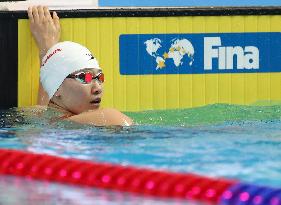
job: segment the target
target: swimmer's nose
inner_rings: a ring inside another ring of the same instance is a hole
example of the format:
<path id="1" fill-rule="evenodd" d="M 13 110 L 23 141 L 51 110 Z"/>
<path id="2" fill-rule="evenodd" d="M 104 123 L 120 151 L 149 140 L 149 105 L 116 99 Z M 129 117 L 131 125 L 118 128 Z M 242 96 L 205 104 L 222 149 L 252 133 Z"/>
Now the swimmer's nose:
<path id="1" fill-rule="evenodd" d="M 91 84 L 92 88 L 91 86 L 91 94 L 97 95 L 102 93 L 102 83 L 97 82 L 99 81 L 93 80 Z"/>

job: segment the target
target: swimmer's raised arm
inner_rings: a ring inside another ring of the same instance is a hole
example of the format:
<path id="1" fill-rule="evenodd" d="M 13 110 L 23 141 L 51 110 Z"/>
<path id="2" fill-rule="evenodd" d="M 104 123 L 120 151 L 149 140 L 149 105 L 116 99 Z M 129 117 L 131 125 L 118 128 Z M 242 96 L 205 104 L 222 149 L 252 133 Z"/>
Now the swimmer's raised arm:
<path id="1" fill-rule="evenodd" d="M 40 55 L 40 64 L 41 66 L 41 61 L 44 56 L 49 49 L 54 45 L 59 42 L 60 38 L 60 32 L 61 30 L 60 25 L 59 18 L 56 12 L 53 12 L 53 16 L 52 17 L 49 10 L 47 7 L 39 6 L 28 7 L 28 15 L 30 22 L 30 29 L 33 37 L 39 49 Z M 41 82 L 39 82 L 39 87 L 37 103 L 39 105 L 47 105 L 49 101 L 47 93 L 46 93 L 41 84 Z"/>

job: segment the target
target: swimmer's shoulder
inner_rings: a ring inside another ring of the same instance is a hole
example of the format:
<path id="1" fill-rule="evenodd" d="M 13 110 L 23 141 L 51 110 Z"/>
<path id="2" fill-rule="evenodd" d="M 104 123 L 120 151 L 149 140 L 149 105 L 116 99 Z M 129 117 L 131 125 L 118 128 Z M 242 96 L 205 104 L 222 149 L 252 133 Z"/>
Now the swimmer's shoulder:
<path id="1" fill-rule="evenodd" d="M 110 126 L 114 125 L 121 126 L 129 126 L 133 124 L 133 120 L 121 112 L 113 108 L 99 108 L 101 109 L 87 111 L 80 114 L 69 117 L 66 119 L 79 123 L 84 124 L 88 124 L 98 126 Z"/>

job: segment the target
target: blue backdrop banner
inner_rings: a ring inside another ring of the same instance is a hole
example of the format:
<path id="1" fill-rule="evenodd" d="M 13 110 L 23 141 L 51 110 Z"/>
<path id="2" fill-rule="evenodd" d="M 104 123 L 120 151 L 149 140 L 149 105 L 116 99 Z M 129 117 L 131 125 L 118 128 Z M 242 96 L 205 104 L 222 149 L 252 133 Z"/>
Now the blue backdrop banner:
<path id="1" fill-rule="evenodd" d="M 215 73 L 248 73 L 271 72 L 281 72 L 281 33 L 273 32 L 261 33 L 221 33 L 199 34 L 130 34 L 120 35 L 119 39 L 120 57 L 120 74 L 125 75 L 163 74 L 192 74 Z"/>

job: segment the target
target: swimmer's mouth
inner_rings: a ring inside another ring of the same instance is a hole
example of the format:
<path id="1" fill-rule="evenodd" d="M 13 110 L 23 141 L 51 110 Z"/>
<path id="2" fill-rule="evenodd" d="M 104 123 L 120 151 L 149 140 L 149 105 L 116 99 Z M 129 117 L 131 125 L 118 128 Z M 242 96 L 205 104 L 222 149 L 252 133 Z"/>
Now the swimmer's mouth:
<path id="1" fill-rule="evenodd" d="M 92 104 L 99 104 L 101 102 L 101 98 L 98 98 L 90 102 Z"/>

